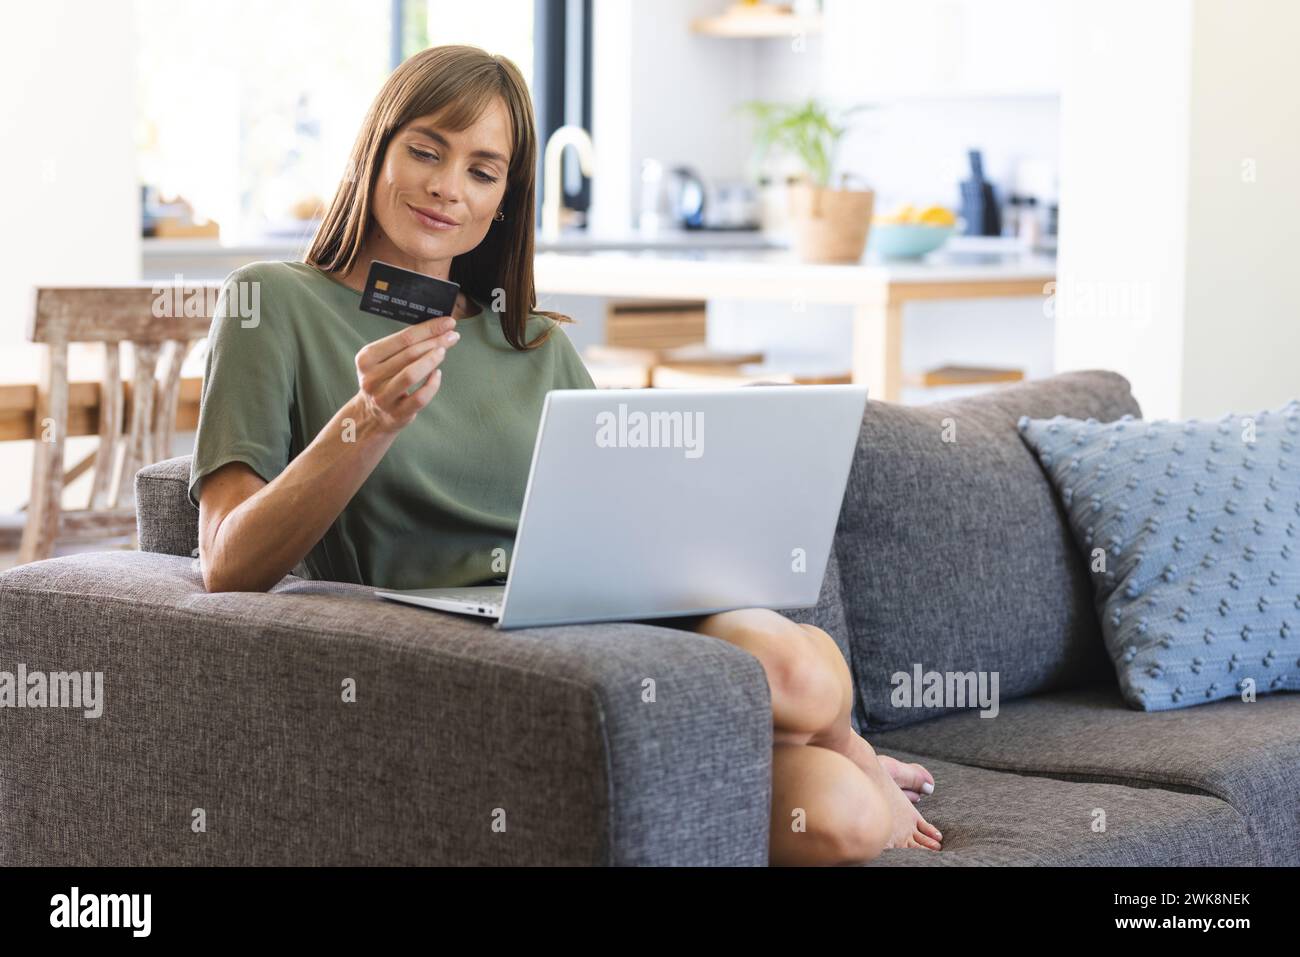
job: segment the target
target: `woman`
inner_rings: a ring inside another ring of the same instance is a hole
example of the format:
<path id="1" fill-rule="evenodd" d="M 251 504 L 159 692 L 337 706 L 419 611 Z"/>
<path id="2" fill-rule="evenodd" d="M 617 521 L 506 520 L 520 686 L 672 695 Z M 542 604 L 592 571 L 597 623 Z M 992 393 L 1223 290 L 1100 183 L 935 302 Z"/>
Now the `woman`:
<path id="1" fill-rule="evenodd" d="M 568 318 L 534 310 L 533 250 L 536 138 L 530 94 L 515 64 L 472 46 L 444 46 L 425 50 L 404 62 L 385 83 L 363 122 L 348 169 L 303 262 L 253 263 L 227 279 L 213 324 L 189 493 L 200 512 L 200 562 L 208 590 L 267 590 L 302 562 L 309 577 L 395 588 L 473 585 L 501 576 L 512 547 L 544 396 L 549 389 L 595 387 L 567 336 L 554 330 Z M 840 863 L 870 859 L 887 846 L 938 849 L 941 836 L 911 804 L 934 785 L 925 769 L 878 756 L 848 725 L 853 692 L 846 662 L 828 633 L 761 608 L 742 610 L 654 622 L 726 640 L 759 658 L 771 688 L 774 733 L 771 859 L 774 863 Z M 461 284 L 453 316 L 407 326 L 357 310 L 369 266 L 376 259 Z M 236 314 L 231 306 L 252 301 L 256 315 Z"/>

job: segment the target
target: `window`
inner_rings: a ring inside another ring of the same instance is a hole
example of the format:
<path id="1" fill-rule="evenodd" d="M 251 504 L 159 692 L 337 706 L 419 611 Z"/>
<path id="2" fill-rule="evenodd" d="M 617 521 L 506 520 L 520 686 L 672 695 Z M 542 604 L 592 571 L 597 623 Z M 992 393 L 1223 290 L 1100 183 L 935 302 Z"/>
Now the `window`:
<path id="1" fill-rule="evenodd" d="M 332 199 L 366 109 L 397 62 L 430 44 L 469 43 L 514 59 L 527 79 L 533 77 L 533 0 L 282 0 L 270 4 L 256 0 L 134 0 L 137 40 L 137 145 L 141 180 L 168 198 L 181 195 L 192 204 L 197 218 L 219 221 L 223 242 L 253 242 L 274 237 L 308 238 L 315 222 L 300 218 Z"/>
<path id="2" fill-rule="evenodd" d="M 562 125 L 575 125 L 591 132 L 592 0 L 535 0 L 537 66 L 535 71 L 534 96 L 539 138 L 537 175 L 539 220 L 542 201 L 544 148 L 551 134 Z M 590 183 L 583 177 L 573 150 L 566 150 L 562 167 L 563 198 L 561 204 L 575 210 L 588 211 L 590 204 Z"/>

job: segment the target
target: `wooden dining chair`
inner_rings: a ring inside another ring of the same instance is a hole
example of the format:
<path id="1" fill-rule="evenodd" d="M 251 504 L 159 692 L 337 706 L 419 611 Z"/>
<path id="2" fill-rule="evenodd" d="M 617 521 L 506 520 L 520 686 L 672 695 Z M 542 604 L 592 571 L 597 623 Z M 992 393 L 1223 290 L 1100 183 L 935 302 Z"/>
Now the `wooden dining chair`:
<path id="1" fill-rule="evenodd" d="M 97 287 L 45 286 L 35 288 L 28 339 L 45 346 L 35 406 L 32 487 L 19 555 L 20 564 L 50 557 L 60 539 L 90 541 L 135 534 L 134 475 L 140 468 L 169 456 L 175 428 L 182 365 L 196 343 L 207 335 L 220 283 L 153 283 L 143 282 Z M 92 454 L 70 469 L 64 470 L 65 441 L 69 433 L 69 346 L 77 342 L 103 345 L 103 374 L 98 386 L 98 444 Z M 64 488 L 92 466 L 94 471 L 85 508 L 63 509 Z M 123 376 L 124 344 L 130 343 L 134 368 L 128 382 Z"/>

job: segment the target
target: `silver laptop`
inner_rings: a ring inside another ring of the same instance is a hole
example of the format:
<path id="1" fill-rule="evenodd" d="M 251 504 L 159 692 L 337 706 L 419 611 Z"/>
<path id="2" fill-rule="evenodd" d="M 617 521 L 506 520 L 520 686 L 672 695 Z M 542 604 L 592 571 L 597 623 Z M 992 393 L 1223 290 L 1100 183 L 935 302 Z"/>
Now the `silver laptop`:
<path id="1" fill-rule="evenodd" d="M 865 407 L 866 387 L 847 385 L 772 385 L 758 388 L 589 390 L 553 390 L 545 399 L 513 551 L 504 584 L 452 588 L 376 591 L 380 597 L 436 609 L 495 618 L 499 629 L 702 614 L 747 607 L 789 609 L 816 606 Z"/>

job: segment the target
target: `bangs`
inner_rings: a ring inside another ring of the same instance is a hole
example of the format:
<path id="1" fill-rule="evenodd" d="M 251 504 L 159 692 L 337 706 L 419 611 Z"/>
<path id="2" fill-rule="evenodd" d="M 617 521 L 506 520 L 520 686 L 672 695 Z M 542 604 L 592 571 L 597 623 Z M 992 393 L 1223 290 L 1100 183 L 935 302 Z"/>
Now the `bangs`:
<path id="1" fill-rule="evenodd" d="M 438 127 L 454 132 L 461 132 L 473 125 L 497 99 L 502 102 L 510 119 L 511 131 L 511 167 L 519 151 L 517 123 L 509 94 L 494 64 L 487 64 L 482 68 L 457 76 L 442 83 L 434 84 L 410 101 L 405 115 L 399 117 L 395 130 L 420 117 L 430 116 Z"/>

